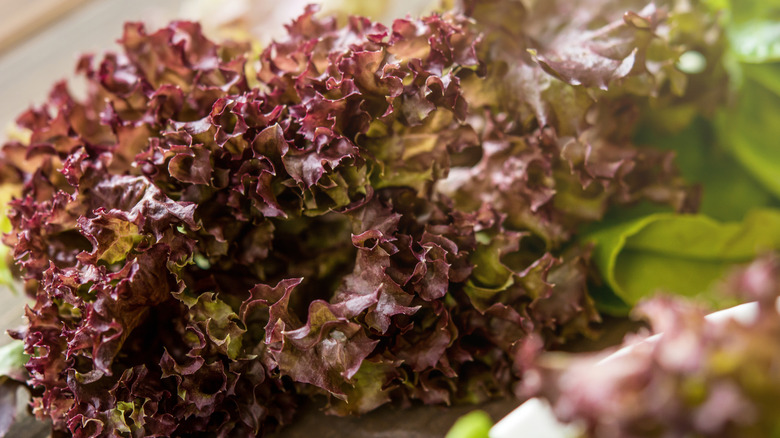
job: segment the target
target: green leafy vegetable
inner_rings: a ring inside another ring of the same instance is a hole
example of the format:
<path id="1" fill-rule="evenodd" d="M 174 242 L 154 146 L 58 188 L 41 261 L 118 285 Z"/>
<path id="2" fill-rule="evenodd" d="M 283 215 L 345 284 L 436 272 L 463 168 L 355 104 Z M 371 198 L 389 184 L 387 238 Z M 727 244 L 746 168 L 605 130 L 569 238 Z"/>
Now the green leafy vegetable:
<path id="1" fill-rule="evenodd" d="M 730 151 L 749 172 L 776 196 L 780 198 L 780 150 L 775 142 L 780 134 L 780 127 L 775 120 L 780 111 L 780 1 L 774 0 L 766 1 L 748 0 L 744 1 L 713 2 L 712 6 L 723 13 L 723 19 L 729 42 L 729 51 L 725 59 L 726 67 L 730 69 L 738 92 L 734 104 L 719 111 L 715 121 L 716 130 L 721 144 Z"/>
<path id="2" fill-rule="evenodd" d="M 726 29 L 730 41 L 731 51 L 740 62 L 751 63 L 762 63 L 780 61 L 780 0 L 722 0 L 709 2 L 712 8 L 723 12 Z"/>
<path id="3" fill-rule="evenodd" d="M 687 127 L 677 132 L 664 132 L 663 127 L 649 121 L 642 125 L 637 133 L 636 142 L 641 145 L 673 150 L 676 154 L 675 161 L 682 175 L 689 181 L 697 183 L 701 186 L 701 198 L 698 213 L 723 221 L 740 221 L 750 209 L 763 206 L 776 206 L 777 202 L 771 193 L 749 172 L 743 166 L 735 165 L 733 154 L 722 146 L 722 137 L 717 136 L 711 121 L 702 117 L 697 117 Z M 623 215 L 627 212 L 618 212 Z"/>
<path id="4" fill-rule="evenodd" d="M 25 373 L 24 366 L 29 358 L 29 355 L 25 354 L 24 349 L 24 342 L 15 340 L 10 343 L 0 347 L 0 377 L 9 377 L 13 379 L 23 381 Z"/>
<path id="5" fill-rule="evenodd" d="M 748 76 L 740 92 L 737 104 L 733 109 L 720 113 L 717 121 L 718 133 L 724 145 L 738 158 L 740 163 L 777 197 L 780 197 L 780 148 L 776 142 L 780 136 L 780 126 L 777 122 L 777 116 L 780 112 L 780 96 L 777 92 L 780 85 L 780 65 L 763 65 L 759 67 L 752 67 L 745 70 Z M 769 83 L 772 88 L 765 87 L 761 82 Z M 762 82 L 754 81 L 752 77 L 758 77 Z M 774 74 L 771 82 L 767 81 Z"/>
<path id="6" fill-rule="evenodd" d="M 594 232 L 584 240 L 594 242 L 593 259 L 613 292 L 625 305 L 613 301 L 605 307 L 614 312 L 626 311 L 640 300 L 657 292 L 669 292 L 685 296 L 695 296 L 706 292 L 736 263 L 748 262 L 764 252 L 780 249 L 780 210 L 757 210 L 748 213 L 743 222 L 719 222 L 703 215 L 677 215 L 669 213 L 657 213 L 609 226 Z"/>
<path id="7" fill-rule="evenodd" d="M 463 416 L 458 419 L 444 438 L 488 438 L 488 433 L 493 424 L 491 417 L 485 411 L 477 410 Z"/>

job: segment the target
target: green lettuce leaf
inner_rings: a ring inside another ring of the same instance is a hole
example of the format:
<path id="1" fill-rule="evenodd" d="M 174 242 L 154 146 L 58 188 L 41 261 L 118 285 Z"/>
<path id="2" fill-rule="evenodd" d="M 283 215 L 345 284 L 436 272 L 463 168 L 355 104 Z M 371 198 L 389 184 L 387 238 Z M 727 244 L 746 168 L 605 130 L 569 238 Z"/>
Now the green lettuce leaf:
<path id="1" fill-rule="evenodd" d="M 729 50 L 724 60 L 738 93 L 734 105 L 718 112 L 715 121 L 719 140 L 755 178 L 776 196 L 780 197 L 780 151 L 774 141 L 780 131 L 773 118 L 780 110 L 780 0 L 760 1 L 756 0 L 738 1 L 721 0 L 708 2 L 712 8 L 721 12 L 729 44 Z"/>
<path id="2" fill-rule="evenodd" d="M 740 62 L 751 63 L 760 63 L 780 61 L 780 1 L 776 0 L 763 1 L 759 0 L 721 0 L 719 1 L 709 1 L 712 8 L 722 11 L 732 52 Z"/>
<path id="3" fill-rule="evenodd" d="M 728 221 L 741 220 L 749 210 L 757 207 L 774 206 L 778 203 L 773 196 L 755 176 L 755 172 L 750 172 L 742 166 L 735 165 L 734 156 L 730 151 L 720 145 L 712 123 L 703 117 L 698 117 L 682 131 L 670 133 L 663 131 L 667 128 L 657 121 L 647 121 L 642 124 L 636 135 L 636 141 L 638 145 L 671 150 L 675 152 L 675 163 L 686 180 L 701 185 L 701 195 L 698 213 L 706 215 L 718 220 Z"/>
<path id="4" fill-rule="evenodd" d="M 770 19 L 758 19 L 732 25 L 728 33 L 732 45 L 732 49 L 740 61 L 748 63 L 758 63 L 780 61 L 780 20 Z"/>
<path id="5" fill-rule="evenodd" d="M 489 431 L 493 424 L 493 421 L 487 413 L 481 410 L 476 410 L 465 415 L 459 418 L 444 438 L 487 438 Z"/>
<path id="6" fill-rule="evenodd" d="M 719 114 L 716 120 L 716 124 L 721 141 L 734 155 L 745 168 L 776 196 L 780 197 L 780 151 L 775 140 L 780 136 L 780 128 L 775 119 L 780 112 L 780 78 L 780 66 L 773 64 L 759 66 L 752 66 L 743 70 L 747 77 L 740 92 L 739 100 L 735 107 Z M 759 80 L 752 80 L 754 76 Z"/>
<path id="7" fill-rule="evenodd" d="M 15 340 L 10 343 L 0 347 L 0 378 L 9 377 L 15 380 L 22 381 L 25 379 L 25 373 L 24 366 L 27 362 L 29 356 L 24 353 L 24 342 Z"/>
<path id="8" fill-rule="evenodd" d="M 659 291 L 669 292 L 687 296 L 696 296 L 711 290 L 724 273 L 736 264 L 750 261 L 763 252 L 780 248 L 780 210 L 761 209 L 749 212 L 743 222 L 720 222 L 703 215 L 678 215 L 670 213 L 658 213 L 606 227 L 591 234 L 583 239 L 594 243 L 593 259 L 605 281 L 615 295 L 610 297 L 605 291 L 597 300 L 605 312 L 619 313 L 629 310 L 627 305 L 634 305 L 641 299 Z"/>

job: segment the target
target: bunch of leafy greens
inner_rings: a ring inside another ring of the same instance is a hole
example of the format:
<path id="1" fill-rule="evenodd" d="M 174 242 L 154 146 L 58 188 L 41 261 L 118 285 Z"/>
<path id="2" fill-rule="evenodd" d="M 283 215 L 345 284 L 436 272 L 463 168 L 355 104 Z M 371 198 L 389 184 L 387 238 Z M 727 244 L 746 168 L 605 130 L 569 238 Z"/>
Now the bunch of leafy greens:
<path id="1" fill-rule="evenodd" d="M 5 236 L 26 291 L 36 302 L 26 313 L 29 324 L 13 335 L 24 342 L 35 413 L 75 436 L 166 436 L 198 433 L 254 437 L 289 422 L 302 397 L 319 397 L 332 414 L 364 413 L 388 402 L 475 402 L 508 394 L 530 364 L 534 347 L 552 348 L 592 332 L 599 317 L 588 289 L 606 290 L 601 306 L 608 309 L 616 296 L 631 304 L 632 296 L 604 260 L 616 260 L 602 239 L 595 239 L 595 270 L 583 226 L 601 220 L 610 209 L 637 216 L 636 204 L 662 205 L 670 212 L 690 212 L 696 209 L 698 189 L 686 183 L 674 164 L 675 151 L 639 146 L 638 132 L 660 125 L 683 131 L 696 117 L 708 117 L 727 97 L 723 25 L 709 7 L 694 1 L 595 0 L 579 4 L 567 1 L 473 0 L 441 15 L 395 21 L 390 28 L 354 17 L 344 25 L 315 17 L 313 7 L 289 26 L 287 39 L 270 44 L 255 60 L 248 45 L 209 42 L 193 22 L 177 22 L 150 34 L 139 24 L 126 24 L 120 53 L 78 62 L 90 92 L 84 101 L 75 100 L 61 82 L 43 106 L 26 111 L 17 121 L 29 137 L 5 143 L 0 154 L 2 184 L 20 191 L 10 205 L 11 231 Z M 614 253 L 656 243 L 655 235 L 669 233 L 665 221 L 644 219 L 665 229 L 617 237 Z M 694 50 L 707 64 L 705 72 L 685 73 L 676 64 Z M 727 233 L 753 235 L 724 225 Z"/>

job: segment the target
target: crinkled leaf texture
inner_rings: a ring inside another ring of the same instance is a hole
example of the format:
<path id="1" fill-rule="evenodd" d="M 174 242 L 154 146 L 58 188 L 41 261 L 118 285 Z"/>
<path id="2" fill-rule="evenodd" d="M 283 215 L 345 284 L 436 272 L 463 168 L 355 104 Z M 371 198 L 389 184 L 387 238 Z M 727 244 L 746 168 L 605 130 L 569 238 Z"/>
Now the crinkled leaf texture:
<path id="1" fill-rule="evenodd" d="M 21 190 L 10 206 L 11 232 L 4 236 L 34 304 L 25 311 L 29 324 L 13 336 L 24 341 L 35 413 L 75 436 L 260 435 L 289 422 L 301 398 L 315 396 L 334 414 L 364 413 L 390 401 L 436 403 L 474 402 L 508 394 L 527 368 L 532 348 L 555 346 L 592 331 L 599 318 L 588 292 L 590 248 L 571 244 L 579 225 L 601 218 L 608 207 L 650 200 L 684 212 L 695 206 L 695 196 L 677 174 L 670 153 L 637 148 L 631 143 L 636 111 L 652 99 L 686 92 L 670 68 L 687 42 L 667 39 L 664 8 L 608 1 L 561 28 L 563 2 L 529 8 L 515 1 L 464 3 L 462 12 L 395 21 L 390 28 L 355 16 L 340 28 L 334 19 L 317 19 L 313 6 L 288 26 L 288 38 L 270 44 L 260 55 L 258 69 L 247 45 L 210 42 L 193 22 L 175 22 L 150 34 L 139 23 L 126 24 L 121 53 L 81 59 L 77 67 L 89 85 L 86 100 L 74 100 L 64 83 L 57 84 L 45 104 L 21 114 L 17 123 L 30 137 L 5 143 L 0 158 L 2 182 Z"/>

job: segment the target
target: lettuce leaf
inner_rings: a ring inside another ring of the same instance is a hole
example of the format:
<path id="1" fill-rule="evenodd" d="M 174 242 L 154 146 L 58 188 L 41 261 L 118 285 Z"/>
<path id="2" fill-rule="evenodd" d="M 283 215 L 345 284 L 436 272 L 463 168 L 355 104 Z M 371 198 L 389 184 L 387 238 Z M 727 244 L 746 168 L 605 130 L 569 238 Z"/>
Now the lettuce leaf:
<path id="1" fill-rule="evenodd" d="M 750 0 L 746 2 L 715 4 L 713 8 L 721 10 L 729 42 L 729 51 L 725 61 L 732 72 L 734 86 L 738 92 L 731 106 L 720 110 L 715 121 L 718 135 L 722 143 L 754 177 L 776 196 L 780 196 L 780 182 L 777 177 L 778 152 L 771 140 L 777 135 L 777 126 L 772 121 L 772 115 L 780 111 L 780 82 L 777 78 L 780 67 L 780 3 L 775 0 L 764 2 Z"/>
<path id="2" fill-rule="evenodd" d="M 493 424 L 492 420 L 486 412 L 478 410 L 469 413 L 457 419 L 450 430 L 446 434 L 445 438 L 488 438 L 488 433 Z"/>
<path id="3" fill-rule="evenodd" d="M 760 1 L 756 0 L 738 1 L 732 0 L 720 2 L 711 2 L 713 7 L 725 12 L 726 31 L 730 41 L 730 49 L 739 61 L 745 63 L 764 63 L 780 61 L 780 43 L 778 43 L 780 36 L 780 3 L 776 0 Z"/>
<path id="4" fill-rule="evenodd" d="M 692 297 L 707 293 L 736 264 L 745 263 L 766 252 L 780 249 L 780 210 L 755 210 L 748 213 L 742 222 L 720 222 L 703 215 L 678 215 L 667 213 L 657 213 L 602 228 L 583 238 L 594 243 L 593 258 L 607 284 L 622 303 L 605 301 L 606 309 L 615 312 L 626 311 L 641 300 L 658 292 L 663 292 Z"/>
<path id="5" fill-rule="evenodd" d="M 656 148 L 673 150 L 676 154 L 675 161 L 685 179 L 700 185 L 701 194 L 698 213 L 722 221 L 740 221 L 752 209 L 759 207 L 777 207 L 777 200 L 753 174 L 740 165 L 735 165 L 733 153 L 724 147 L 725 137 L 717 135 L 712 121 L 698 116 L 686 128 L 676 132 L 666 132 L 658 123 L 648 122 L 641 124 L 636 136 L 636 142 L 641 145 L 651 146 Z"/>
<path id="6" fill-rule="evenodd" d="M 772 140 L 780 133 L 780 128 L 773 121 L 780 108 L 780 97 L 776 75 L 780 70 L 779 66 L 772 64 L 763 64 L 744 69 L 747 79 L 741 88 L 736 106 L 732 109 L 720 113 L 717 121 L 718 133 L 723 142 L 745 168 L 769 190 L 776 197 L 780 197 L 780 179 L 777 174 L 780 169 L 780 152 Z M 760 82 L 753 79 L 753 77 L 760 78 Z M 769 87 L 764 86 L 762 82 L 768 83 Z"/>

